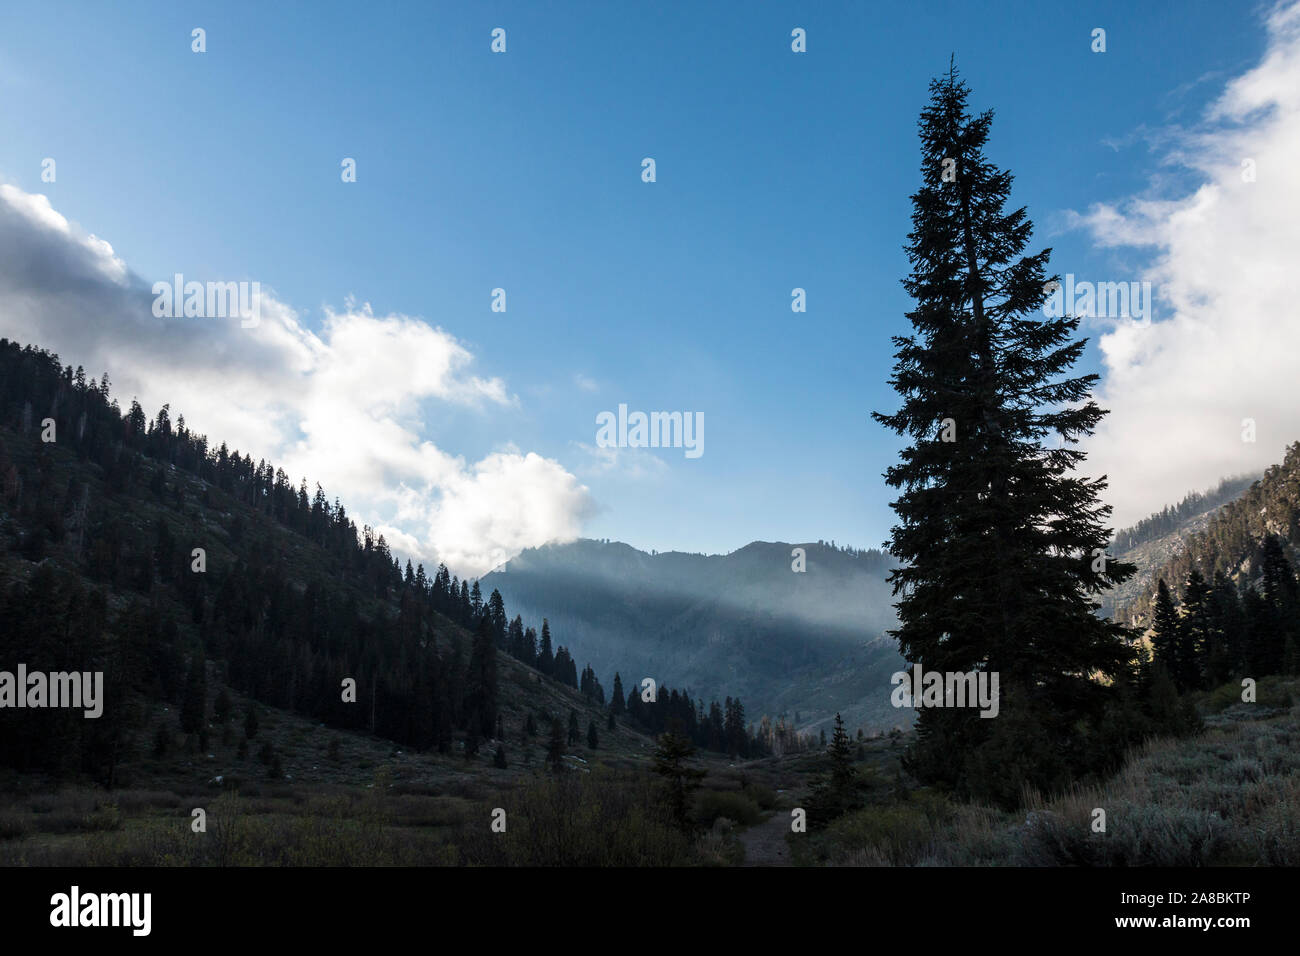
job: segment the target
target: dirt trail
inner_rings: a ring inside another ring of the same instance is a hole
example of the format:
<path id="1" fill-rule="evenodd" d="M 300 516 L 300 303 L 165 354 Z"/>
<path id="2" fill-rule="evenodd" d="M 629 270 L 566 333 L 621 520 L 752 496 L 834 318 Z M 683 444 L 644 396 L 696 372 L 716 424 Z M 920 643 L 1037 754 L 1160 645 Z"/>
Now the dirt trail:
<path id="1" fill-rule="evenodd" d="M 791 858 L 786 839 L 791 819 L 788 812 L 777 811 L 772 817 L 743 831 L 739 836 L 745 853 L 743 865 L 747 867 L 762 866 L 791 866 Z"/>

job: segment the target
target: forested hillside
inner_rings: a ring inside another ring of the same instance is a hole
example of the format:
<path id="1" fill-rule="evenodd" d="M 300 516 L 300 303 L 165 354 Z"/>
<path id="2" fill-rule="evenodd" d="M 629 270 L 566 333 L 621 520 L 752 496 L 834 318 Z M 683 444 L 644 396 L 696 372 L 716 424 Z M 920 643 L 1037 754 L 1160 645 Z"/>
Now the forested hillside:
<path id="1" fill-rule="evenodd" d="M 1282 462 L 1269 468 L 1237 497 L 1214 512 L 1207 520 L 1203 529 L 1189 533 L 1171 555 L 1147 568 L 1147 584 L 1141 591 L 1117 603 L 1123 618 L 1141 626 L 1150 626 L 1156 597 L 1156 581 L 1163 579 L 1176 597 L 1185 595 L 1193 569 L 1210 583 L 1220 576 L 1239 591 L 1248 587 L 1258 588 L 1264 581 L 1266 541 L 1276 536 L 1283 552 L 1293 563 L 1300 538 L 1300 443 L 1293 443 L 1286 451 Z"/>
<path id="2" fill-rule="evenodd" d="M 662 685 L 651 702 L 610 674 L 609 689 L 542 625 L 540 635 L 517 615 L 509 620 L 502 597 L 447 572 L 399 566 L 382 537 L 355 525 L 342 504 L 303 479 L 296 488 L 282 471 L 195 433 L 165 405 L 151 420 L 135 402 L 122 414 L 105 375 L 98 383 L 43 350 L 0 341 L 0 662 L 46 671 L 103 671 L 107 699 L 101 719 L 89 720 L 67 710 L 7 709 L 1 715 L 0 764 L 58 774 L 84 774 L 112 786 L 121 766 L 150 747 L 159 704 L 179 707 L 182 729 L 200 750 L 206 746 L 209 703 L 222 689 L 339 728 L 370 733 L 417 750 L 474 752 L 506 735 L 505 717 L 544 735 L 564 721 L 550 684 L 571 688 L 567 738 L 620 727 L 656 734 L 675 721 L 700 746 L 733 753 L 761 753 L 764 745 L 751 737 L 739 699 L 710 704 Z M 532 679 L 512 679 L 521 665 Z"/>
<path id="3" fill-rule="evenodd" d="M 1161 510 L 1141 520 L 1131 527 L 1116 532 L 1112 546 L 1118 552 L 1126 552 L 1183 528 L 1189 520 L 1208 513 L 1237 498 L 1261 476 L 1255 475 L 1224 478 L 1217 486 L 1204 492 L 1191 492 L 1175 505 L 1166 506 Z"/>
<path id="4" fill-rule="evenodd" d="M 1113 618 L 1128 613 L 1134 602 L 1154 592 L 1159 571 L 1184 550 L 1193 535 L 1206 529 L 1215 513 L 1226 504 L 1235 500 L 1261 476 L 1226 478 L 1214 488 L 1204 493 L 1192 492 L 1176 505 L 1168 506 L 1131 527 L 1115 533 L 1109 549 L 1111 554 L 1135 566 L 1137 570 L 1131 578 L 1116 585 L 1102 596 L 1102 613 Z"/>

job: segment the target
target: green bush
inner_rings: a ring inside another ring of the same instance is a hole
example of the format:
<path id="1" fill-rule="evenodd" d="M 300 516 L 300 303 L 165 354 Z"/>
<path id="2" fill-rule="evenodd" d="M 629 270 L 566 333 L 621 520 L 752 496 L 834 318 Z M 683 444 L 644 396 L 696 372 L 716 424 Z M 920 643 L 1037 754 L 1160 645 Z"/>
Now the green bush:
<path id="1" fill-rule="evenodd" d="M 764 784 L 750 783 L 744 789 L 744 794 L 754 801 L 762 810 L 771 810 L 777 807 L 777 795 L 774 789 Z"/>
<path id="2" fill-rule="evenodd" d="M 705 828 L 711 827 L 718 818 L 724 817 L 743 825 L 751 825 L 761 820 L 761 811 L 758 804 L 744 791 L 721 791 L 706 790 L 696 793 L 692 815 L 694 820 Z"/>
<path id="3" fill-rule="evenodd" d="M 895 804 L 867 808 L 843 815 L 832 821 L 825 831 L 825 842 L 833 847 L 837 855 L 846 856 L 858 852 L 865 854 L 867 859 L 897 865 L 910 865 L 919 862 L 932 852 L 935 841 L 935 826 L 925 807 L 906 804 Z"/>
<path id="4" fill-rule="evenodd" d="M 0 812 L 0 840 L 10 840 L 23 837 L 32 832 L 31 824 L 20 814 L 13 812 Z"/>
<path id="5" fill-rule="evenodd" d="M 1218 815 L 1175 806 L 1138 805 L 1122 803 L 1107 808 L 1107 832 L 1095 833 L 1087 821 L 1050 813 L 1039 814 L 1024 830 L 1021 865 L 1069 866 L 1152 866 L 1185 867 L 1215 865 L 1216 854 L 1224 844 L 1225 827 Z"/>
<path id="6" fill-rule="evenodd" d="M 475 865 L 502 866 L 608 866 L 629 867 L 684 865 L 694 860 L 691 842 L 666 816 L 657 788 L 644 775 L 626 776 L 597 770 L 590 774 L 543 774 L 509 796 L 506 833 L 492 833 L 488 825 L 494 808 L 503 805 L 499 797 L 490 800 L 471 813 L 458 838 L 458 848 L 463 861 Z"/>

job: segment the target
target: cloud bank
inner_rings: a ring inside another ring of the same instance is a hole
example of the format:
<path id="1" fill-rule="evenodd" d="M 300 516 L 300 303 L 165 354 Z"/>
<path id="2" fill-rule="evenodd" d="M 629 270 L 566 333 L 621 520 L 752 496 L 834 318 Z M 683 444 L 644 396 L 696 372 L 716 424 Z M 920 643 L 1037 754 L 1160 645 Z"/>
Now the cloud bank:
<path id="1" fill-rule="evenodd" d="M 295 484 L 302 475 L 341 499 L 357 522 L 371 524 L 398 553 L 431 565 L 442 559 L 459 574 L 482 574 L 526 548 L 575 538 L 593 507 L 588 490 L 557 461 L 509 447 L 472 464 L 423 438 L 422 408 L 435 403 L 467 410 L 518 403 L 500 379 L 473 375 L 473 355 L 449 333 L 406 315 L 374 315 L 370 307 L 349 301 L 341 312 L 327 311 L 319 332 L 310 330 L 296 311 L 263 290 L 257 328 L 241 328 L 239 319 L 156 318 L 151 284 L 130 271 L 105 240 L 81 233 L 42 196 L 0 183 L 0 336 L 57 351 L 65 364 L 85 366 L 88 377 L 107 370 L 121 404 L 137 396 L 150 416 L 165 402 L 195 430 L 283 468 Z"/>
<path id="2" fill-rule="evenodd" d="M 1295 157 L 1300 154 L 1300 2 L 1275 6 L 1264 18 L 1269 41 L 1261 62 L 1230 82 L 1194 127 L 1172 130 L 1162 160 L 1190 170 L 1200 184 L 1184 196 L 1146 194 L 1095 206 L 1077 219 L 1101 246 L 1148 249 L 1153 258 L 1145 276 L 1161 294 L 1154 323 L 1144 327 L 1128 322 L 1099 340 L 1105 370 L 1097 398 L 1111 412 L 1087 446 L 1091 472 L 1109 474 L 1116 526 L 1125 526 L 1192 490 L 1212 486 L 1222 477 L 1255 471 L 1281 459 L 1285 445 L 1300 439 L 1300 401 L 1296 401 L 1300 329 L 1295 290 L 1300 254 L 1300 179 L 1295 174 Z M 1245 419 L 1254 421 L 1256 441 L 1242 441 Z"/>

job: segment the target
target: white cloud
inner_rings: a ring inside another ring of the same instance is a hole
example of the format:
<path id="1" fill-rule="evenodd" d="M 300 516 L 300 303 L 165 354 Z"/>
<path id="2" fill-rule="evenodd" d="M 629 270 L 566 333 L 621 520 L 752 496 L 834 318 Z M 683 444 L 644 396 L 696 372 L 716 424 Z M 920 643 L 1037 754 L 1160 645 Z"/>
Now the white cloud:
<path id="1" fill-rule="evenodd" d="M 471 464 L 424 439 L 423 407 L 432 401 L 468 410 L 518 405 L 502 380 L 472 375 L 473 355 L 448 332 L 404 315 L 375 316 L 370 306 L 349 301 L 341 312 L 327 311 L 319 333 L 309 329 L 297 312 L 263 289 L 258 327 L 242 329 L 238 320 L 158 318 L 152 314 L 152 284 L 131 273 L 106 241 L 80 234 L 44 197 L 0 184 L 0 335 L 58 352 L 65 364 L 84 365 L 89 376 L 107 369 L 122 404 L 137 395 L 149 415 L 165 402 L 193 429 L 285 469 L 293 481 L 304 475 L 341 500 L 357 524 L 368 523 L 384 534 L 396 552 L 430 564 L 443 559 L 458 573 L 481 574 L 527 547 L 575 538 L 593 507 L 587 489 L 555 461 L 510 447 Z"/>
<path id="2" fill-rule="evenodd" d="M 578 536 L 581 520 L 591 515 L 592 507 L 586 488 L 555 462 L 535 454 L 493 453 L 469 469 L 460 469 L 444 485 L 441 505 L 429 516 L 429 537 L 438 541 L 463 542 L 464 551 L 446 549 L 448 562 L 466 566 L 472 563 L 484 570 L 495 567 L 527 548 L 548 541 L 568 541 Z"/>
<path id="3" fill-rule="evenodd" d="M 1177 130 L 1163 159 L 1191 170 L 1200 185 L 1182 196 L 1144 195 L 1095 206 L 1079 219 L 1102 246 L 1133 246 L 1150 250 L 1154 257 L 1145 277 L 1161 292 L 1154 324 L 1124 324 L 1099 339 L 1105 370 L 1097 398 L 1110 412 L 1088 445 L 1090 473 L 1108 473 L 1115 523 L 1121 527 L 1225 476 L 1258 470 L 1281 459 L 1285 445 L 1300 438 L 1300 403 L 1295 400 L 1296 356 L 1300 354 L 1300 322 L 1296 321 L 1294 278 L 1300 243 L 1300 180 L 1295 176 L 1294 159 L 1300 152 L 1300 2 L 1277 6 L 1267 15 L 1268 45 L 1262 62 L 1229 83 L 1195 128 Z M 1256 421 L 1257 443 L 1242 442 L 1242 420 Z M 1243 160 L 1254 160 L 1255 182 L 1243 181 Z"/>
<path id="4" fill-rule="evenodd" d="M 0 184 L 0 201 L 9 205 L 16 214 L 24 218 L 32 227 L 45 230 L 72 245 L 81 247 L 86 253 L 86 261 L 113 282 L 120 284 L 125 282 L 127 275 L 125 263 L 115 256 L 112 246 L 107 242 L 92 235 L 78 235 L 66 218 L 54 210 L 47 197 L 42 194 L 29 194 L 8 184 Z"/>

